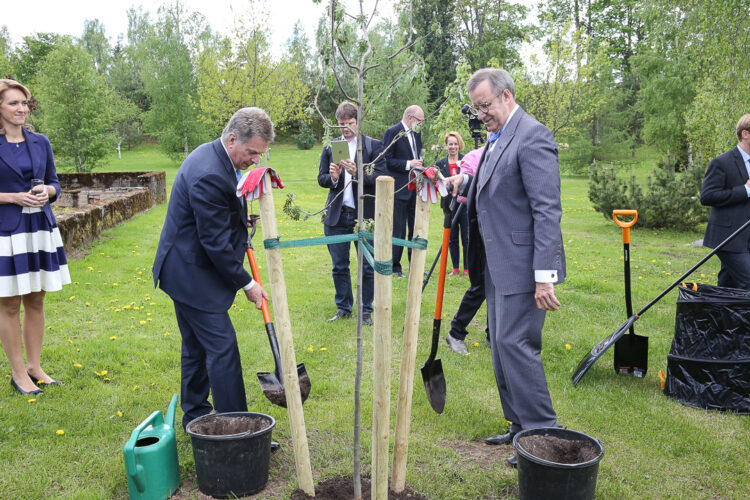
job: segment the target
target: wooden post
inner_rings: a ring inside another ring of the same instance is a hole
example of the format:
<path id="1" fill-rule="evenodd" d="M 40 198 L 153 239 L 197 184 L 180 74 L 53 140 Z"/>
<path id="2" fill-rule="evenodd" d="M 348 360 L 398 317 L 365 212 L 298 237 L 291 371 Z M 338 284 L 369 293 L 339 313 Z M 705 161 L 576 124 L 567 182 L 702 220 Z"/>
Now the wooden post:
<path id="1" fill-rule="evenodd" d="M 266 249 L 266 254 L 271 288 L 270 295 L 273 301 L 274 320 L 282 364 L 285 393 L 294 450 L 296 470 L 300 488 L 309 496 L 315 496 L 305 424 L 296 363 L 281 255 L 281 249 Z M 270 189 L 259 200 L 263 236 L 264 240 L 278 237 L 278 233 L 272 193 Z M 266 173 L 266 185 L 271 186 L 270 174 Z"/>
<path id="2" fill-rule="evenodd" d="M 391 489 L 398 494 L 403 491 L 405 487 L 406 468 L 415 366 L 416 352 L 421 304 L 422 286 L 425 266 L 426 250 L 412 249 L 407 296 L 399 386 L 398 402 L 396 418 L 393 468 L 391 480 Z M 429 225 L 430 201 L 424 201 L 417 195 L 415 215 L 414 235 L 427 240 Z"/>
<path id="3" fill-rule="evenodd" d="M 373 389 L 372 463 L 371 499 L 376 500 L 388 500 L 388 477 L 390 426 L 390 385 L 392 293 L 392 276 L 375 273 L 374 280 L 374 297 L 373 374 L 374 378 Z M 394 189 L 394 178 L 386 176 L 379 176 L 376 181 L 374 248 L 374 259 L 381 262 L 392 260 L 392 240 Z"/>

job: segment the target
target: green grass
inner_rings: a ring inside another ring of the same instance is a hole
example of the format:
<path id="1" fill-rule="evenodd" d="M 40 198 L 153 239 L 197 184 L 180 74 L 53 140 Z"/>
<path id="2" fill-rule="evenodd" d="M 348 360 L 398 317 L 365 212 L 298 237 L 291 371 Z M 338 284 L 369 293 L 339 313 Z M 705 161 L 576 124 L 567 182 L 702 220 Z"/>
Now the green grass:
<path id="1" fill-rule="evenodd" d="M 50 388 L 33 403 L 10 389 L 7 360 L 0 361 L 6 381 L 0 395 L 0 498 L 128 498 L 122 448 L 133 429 L 154 410 L 165 410 L 172 394 L 179 391 L 180 338 L 169 297 L 154 288 L 150 269 L 167 207 L 163 204 L 117 227 L 88 248 L 88 256 L 70 263 L 73 284 L 47 297 L 47 326 L 42 366 L 66 384 Z M 543 357 L 550 390 L 561 424 L 602 440 L 606 454 L 600 466 L 597 491 L 600 498 L 747 498 L 750 494 L 750 418 L 688 408 L 660 394 L 657 372 L 665 367 L 674 326 L 674 292 L 660 301 L 636 323 L 636 332 L 649 336 L 649 372 L 643 380 L 615 376 L 611 351 L 604 355 L 575 389 L 569 379 L 585 352 L 624 321 L 621 229 L 593 211 L 587 199 L 587 181 L 579 177 L 563 178 L 563 234 L 567 252 L 568 280 L 556 289 L 563 309 L 546 317 Z M 468 356 L 459 356 L 439 345 L 449 392 L 444 414 L 434 414 L 426 400 L 417 368 L 406 483 L 431 499 L 511 498 L 517 495 L 517 473 L 503 464 L 512 448 L 476 445 L 474 454 L 464 451 L 468 442 L 504 431 L 507 425 L 502 416 L 488 350 L 483 347 L 485 313 L 483 308 L 470 329 Z M 329 256 L 324 246 L 284 250 L 283 260 L 297 360 L 306 365 L 314 388 L 304 408 L 315 482 L 337 475 L 351 475 L 356 322 L 325 323 L 335 311 Z M 261 392 L 254 373 L 274 368 L 260 313 L 239 296 L 230 312 L 237 331 L 250 410 L 270 414 L 278 420 L 274 435 L 284 446 L 272 459 L 270 476 L 276 485 L 276 498 L 287 498 L 296 485 L 287 410 L 270 405 Z M 705 249 L 684 246 L 701 236 L 702 227 L 689 234 L 636 228 L 632 231 L 633 303 L 637 311 L 706 253 Z M 275 144 L 270 165 L 278 170 L 287 188 L 274 192 L 280 235 L 286 239 L 322 236 L 323 230 L 318 218 L 295 222 L 280 213 L 286 193 L 295 193 L 301 207 L 311 212 L 323 207 L 327 192 L 316 184 L 319 148 L 300 152 L 290 145 Z M 105 170 L 166 170 L 170 184 L 178 167 L 151 145 L 128 151 Z M 393 279 L 392 427 L 395 416 L 407 280 Z M 365 474 L 369 472 L 372 408 L 372 329 L 365 328 L 365 369 L 362 391 L 362 454 Z M 417 367 L 428 357 L 437 280 L 433 278 L 423 297 Z M 467 278 L 447 278 L 442 336 L 468 284 Z M 178 428 L 178 449 L 183 482 L 196 482 L 190 439 Z M 429 266 L 440 242 L 442 216 L 433 206 L 427 256 Z M 693 276 L 700 281 L 715 282 L 718 263 L 713 259 Z M 260 235 L 255 240 L 264 283 L 268 283 Z M 648 162 L 633 168 L 642 176 L 649 167 Z"/>

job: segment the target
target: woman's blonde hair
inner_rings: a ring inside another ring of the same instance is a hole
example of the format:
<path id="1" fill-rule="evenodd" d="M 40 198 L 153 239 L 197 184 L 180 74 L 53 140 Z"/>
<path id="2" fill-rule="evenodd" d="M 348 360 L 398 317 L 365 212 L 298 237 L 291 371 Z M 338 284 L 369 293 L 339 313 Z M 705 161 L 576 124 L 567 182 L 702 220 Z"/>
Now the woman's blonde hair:
<path id="1" fill-rule="evenodd" d="M 456 138 L 457 141 L 459 146 L 459 151 L 460 151 L 464 150 L 465 144 L 461 136 L 458 132 L 454 131 L 453 131 L 446 133 L 444 137 L 444 143 L 448 144 L 447 143 L 448 139 L 452 137 Z"/>
<path id="2" fill-rule="evenodd" d="M 28 100 L 31 96 L 30 92 L 25 86 L 14 80 L 8 79 L 0 79 L 0 103 L 2 103 L 4 94 L 7 90 L 12 89 L 19 89 L 25 96 Z M 5 134 L 1 124 L 0 125 L 0 134 Z"/>

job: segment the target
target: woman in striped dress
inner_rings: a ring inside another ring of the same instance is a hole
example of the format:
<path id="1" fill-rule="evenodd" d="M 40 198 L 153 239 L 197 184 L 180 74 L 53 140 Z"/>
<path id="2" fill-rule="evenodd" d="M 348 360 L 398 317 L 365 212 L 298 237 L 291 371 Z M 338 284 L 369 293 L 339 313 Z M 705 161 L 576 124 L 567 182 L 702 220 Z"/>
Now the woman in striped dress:
<path id="1" fill-rule="evenodd" d="M 54 385 L 59 383 L 44 372 L 40 364 L 41 351 L 44 331 L 44 296 L 47 291 L 56 291 L 71 282 L 61 237 L 49 203 L 59 197 L 60 191 L 50 143 L 45 135 L 31 132 L 25 127 L 29 111 L 28 100 L 30 96 L 28 89 L 19 83 L 8 79 L 0 79 L 0 339 L 11 366 L 11 386 L 22 394 L 37 394 L 43 391 L 38 385 Z M 21 304 L 24 311 L 22 326 L 20 318 Z M 27 359 L 24 364 L 24 347 Z"/>

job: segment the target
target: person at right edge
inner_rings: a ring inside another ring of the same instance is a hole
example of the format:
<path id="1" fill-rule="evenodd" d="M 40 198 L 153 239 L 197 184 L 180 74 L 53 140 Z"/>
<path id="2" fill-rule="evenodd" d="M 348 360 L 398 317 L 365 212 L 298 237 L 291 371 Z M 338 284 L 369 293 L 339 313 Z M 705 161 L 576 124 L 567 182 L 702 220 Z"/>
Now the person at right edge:
<path id="1" fill-rule="evenodd" d="M 490 445 L 510 444 L 520 430 L 558 426 L 557 417 L 552 405 L 541 358 L 542 334 L 546 311 L 559 310 L 560 304 L 554 293 L 554 284 L 563 282 L 566 271 L 560 222 L 562 213 L 557 145 L 551 132 L 516 104 L 513 80 L 505 70 L 485 68 L 475 72 L 466 86 L 476 114 L 484 123 L 490 136 L 475 175 L 461 174 L 446 179 L 453 185 L 452 195 L 468 193 L 469 225 L 469 259 L 485 259 L 484 276 L 491 350 L 494 371 L 505 419 L 511 423 L 508 432 L 484 439 Z M 506 459 L 513 468 L 517 463 L 517 454 Z"/>
<path id="2" fill-rule="evenodd" d="M 744 114 L 736 125 L 737 147 L 717 157 L 710 162 L 703 181 L 700 198 L 701 204 L 711 207 L 710 214 L 704 237 L 703 247 L 714 248 L 747 221 L 750 217 L 750 114 Z M 750 230 L 746 230 L 724 246 L 717 254 L 721 263 L 718 279 L 718 286 L 750 290 Z"/>

